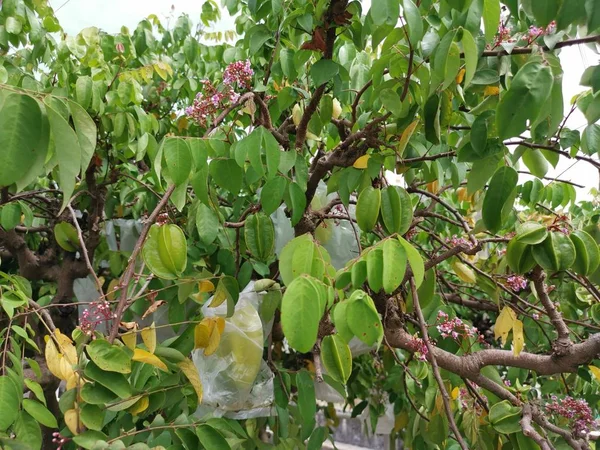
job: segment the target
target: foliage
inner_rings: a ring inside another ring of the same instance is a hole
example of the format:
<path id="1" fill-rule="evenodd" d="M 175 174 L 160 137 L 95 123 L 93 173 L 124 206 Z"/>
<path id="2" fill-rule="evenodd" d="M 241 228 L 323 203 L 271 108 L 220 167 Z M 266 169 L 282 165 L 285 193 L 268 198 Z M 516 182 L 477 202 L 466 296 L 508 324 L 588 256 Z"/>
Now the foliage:
<path id="1" fill-rule="evenodd" d="M 368 10 L 357 0 L 224 0 L 222 5 L 235 19 L 235 30 L 221 35 L 204 31 L 221 16 L 215 0 L 204 1 L 199 28 L 185 14 L 166 26 L 154 15 L 113 36 L 91 26 L 73 37 L 64 33 L 47 0 L 3 0 L 0 4 L 0 238 L 0 321 L 0 444 L 9 448 L 292 448 L 317 448 L 333 437 L 336 409 L 316 401 L 325 386 L 374 428 L 390 403 L 396 420 L 392 434 L 412 449 L 595 448 L 588 440 L 599 405 L 600 256 L 597 199 L 577 201 L 574 182 L 544 178 L 564 158 L 600 168 L 600 65 L 587 68 L 580 82 L 590 89 L 573 99 L 569 114 L 565 115 L 560 47 L 600 44 L 600 3 L 590 0 L 373 0 Z M 202 409 L 213 392 L 198 361 L 223 362 L 228 354 L 234 363 L 226 372 L 234 388 L 248 391 L 266 366 L 274 387 L 267 415 L 221 417 Z M 246 319 L 235 318 L 249 281 L 261 305 L 245 307 Z M 250 324 L 252 315 L 262 321 L 264 331 L 248 331 L 246 342 L 228 330 Z M 567 118 L 577 107 L 589 122 L 583 130 L 568 129 Z M 82 299 L 81 279 L 85 277 L 94 294 Z M 339 251 L 355 247 L 358 253 L 340 262 Z M 317 427 L 316 410 L 324 411 L 326 425 Z"/>

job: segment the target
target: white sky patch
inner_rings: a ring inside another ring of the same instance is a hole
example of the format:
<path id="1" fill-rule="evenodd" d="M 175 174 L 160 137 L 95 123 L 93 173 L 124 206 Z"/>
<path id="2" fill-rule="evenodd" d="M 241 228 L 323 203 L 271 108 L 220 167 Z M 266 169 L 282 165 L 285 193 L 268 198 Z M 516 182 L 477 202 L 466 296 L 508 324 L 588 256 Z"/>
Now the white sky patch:
<path id="1" fill-rule="evenodd" d="M 196 0 L 63 0 L 49 0 L 54 8 L 60 8 L 57 13 L 60 23 L 68 34 L 77 34 L 81 29 L 92 26 L 96 26 L 109 33 L 119 33 L 122 26 L 127 26 L 132 33 L 139 21 L 151 14 L 156 14 L 165 26 L 174 21 L 181 13 L 187 13 L 196 24 L 199 20 L 203 2 Z M 564 72 L 563 85 L 565 115 L 570 111 L 572 97 L 587 89 L 579 85 L 581 76 L 586 68 L 598 62 L 598 55 L 585 45 L 563 48 L 559 54 Z M 547 177 L 557 177 L 586 186 L 582 189 L 577 189 L 578 197 L 588 197 L 590 188 L 599 186 L 599 172 L 589 164 L 561 157 L 559 164 L 547 173 Z M 234 20 L 225 9 L 221 10 L 222 17 L 220 21 L 212 25 L 210 31 L 226 31 L 235 29 Z M 582 113 L 577 109 L 571 116 L 567 124 L 568 128 L 583 131 L 587 123 Z M 371 0 L 363 0 L 363 13 L 367 12 L 371 4 Z M 521 175 L 521 183 L 533 177 Z"/>

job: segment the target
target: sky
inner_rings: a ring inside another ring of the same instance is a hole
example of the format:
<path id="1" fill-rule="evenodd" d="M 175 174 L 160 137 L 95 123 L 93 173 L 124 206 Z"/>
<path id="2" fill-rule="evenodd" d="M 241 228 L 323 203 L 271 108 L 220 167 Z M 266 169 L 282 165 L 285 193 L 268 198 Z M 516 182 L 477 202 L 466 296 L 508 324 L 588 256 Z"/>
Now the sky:
<path id="1" fill-rule="evenodd" d="M 65 31 L 70 34 L 75 34 L 85 27 L 96 26 L 110 33 L 118 33 L 123 24 L 133 30 L 139 21 L 151 14 L 155 14 L 165 23 L 183 13 L 189 14 L 193 21 L 199 18 L 203 1 L 197 0 L 50 0 Z M 599 56 L 585 46 L 563 48 L 560 56 L 564 73 L 563 89 L 566 114 L 570 108 L 572 97 L 586 89 L 578 85 L 584 69 L 599 62 Z M 548 172 L 547 177 L 557 177 L 584 185 L 584 189 L 578 189 L 578 198 L 587 197 L 591 187 L 599 188 L 599 172 L 586 162 L 577 162 L 561 157 L 559 164 Z M 226 11 L 222 11 L 222 19 L 212 27 L 210 31 L 226 31 L 235 29 L 233 20 Z M 569 119 L 567 127 L 582 131 L 587 123 L 582 113 L 577 110 Z M 363 0 L 363 10 L 367 11 L 371 0 Z M 522 181 L 532 178 L 522 175 Z"/>

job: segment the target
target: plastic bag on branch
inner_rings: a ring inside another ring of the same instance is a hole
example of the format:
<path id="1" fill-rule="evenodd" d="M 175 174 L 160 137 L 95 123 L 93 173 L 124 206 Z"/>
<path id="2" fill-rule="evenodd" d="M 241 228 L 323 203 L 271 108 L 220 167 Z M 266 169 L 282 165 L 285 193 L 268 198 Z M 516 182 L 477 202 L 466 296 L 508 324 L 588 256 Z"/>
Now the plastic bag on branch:
<path id="1" fill-rule="evenodd" d="M 315 229 L 315 237 L 331 256 L 332 265 L 337 269 L 343 268 L 348 261 L 358 256 L 359 252 L 357 237 L 360 237 L 360 230 L 356 227 L 356 234 L 351 224 L 348 220 L 326 219 Z M 289 219 L 285 214 L 285 205 L 283 205 L 271 216 L 275 229 L 276 252 L 278 256 L 285 245 L 294 238 L 294 230 Z M 320 182 L 310 207 L 314 210 L 321 209 L 337 198 L 337 194 L 326 195 L 327 187 L 325 183 Z M 339 214 L 346 217 L 346 211 L 342 205 L 336 205 L 329 214 Z M 355 218 L 355 206 L 350 204 L 348 211 L 351 218 Z"/>
<path id="2" fill-rule="evenodd" d="M 202 417 L 207 414 L 214 416 L 224 416 L 239 419 L 271 415 L 271 407 L 274 398 L 273 389 L 273 375 L 266 362 L 262 359 L 265 333 L 269 333 L 272 322 L 264 326 L 258 312 L 263 295 L 253 292 L 255 283 L 251 282 L 240 295 L 233 317 L 226 318 L 226 303 L 214 308 L 209 307 L 210 298 L 201 310 L 206 317 L 222 316 L 225 320 L 225 327 L 217 351 L 206 357 L 202 348 L 193 351 L 192 358 L 199 372 L 204 390 L 203 402 L 195 414 Z"/>

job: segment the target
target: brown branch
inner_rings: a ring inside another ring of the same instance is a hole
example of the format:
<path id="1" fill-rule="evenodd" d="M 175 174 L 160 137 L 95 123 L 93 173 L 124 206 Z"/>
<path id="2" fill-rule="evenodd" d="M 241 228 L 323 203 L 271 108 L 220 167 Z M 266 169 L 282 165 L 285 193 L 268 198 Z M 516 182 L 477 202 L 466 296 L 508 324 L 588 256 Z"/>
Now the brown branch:
<path id="1" fill-rule="evenodd" d="M 418 294 L 414 278 L 409 279 L 411 290 L 414 308 L 418 319 L 422 337 L 428 350 L 428 360 L 430 361 L 433 373 L 439 388 L 443 401 L 445 410 L 450 426 L 457 441 L 463 450 L 468 450 L 468 447 L 457 427 L 451 407 L 450 402 L 450 397 L 442 379 L 433 349 L 433 346 L 430 341 L 427 329 L 427 325 L 422 312 L 419 301 Z"/>
<path id="2" fill-rule="evenodd" d="M 81 249 L 82 254 L 87 267 L 95 282 L 100 296 L 103 292 L 102 284 L 96 274 L 91 262 L 83 235 L 77 219 L 77 216 L 70 203 L 66 206 L 72 216 L 72 220 L 77 231 L 79 242 Z"/>
<path id="3" fill-rule="evenodd" d="M 532 439 L 540 446 L 542 450 L 551 450 L 548 440 L 543 437 L 533 428 L 532 423 L 532 410 L 531 405 L 527 404 L 523 404 L 523 414 L 521 422 L 520 421 L 521 425 L 524 435 Z"/>
<path id="4" fill-rule="evenodd" d="M 558 338 L 553 346 L 554 352 L 558 355 L 562 355 L 573 345 L 570 336 L 569 330 L 561 315 L 557 310 L 551 299 L 549 298 L 547 288 L 545 282 L 546 275 L 542 268 L 538 266 L 533 270 L 531 278 L 534 284 L 538 296 L 551 321 L 557 332 Z"/>
<path id="5" fill-rule="evenodd" d="M 550 51 L 565 47 L 589 43 L 600 43 L 600 35 L 595 35 L 582 38 L 567 40 L 560 42 L 555 45 L 554 49 L 550 49 L 545 46 L 541 47 L 542 51 Z M 484 57 L 492 57 L 505 56 L 510 55 L 506 50 L 502 49 L 503 50 L 491 51 L 484 51 L 481 56 Z M 515 47 L 510 53 L 512 55 L 529 54 L 533 52 L 534 48 L 532 47 Z M 464 57 L 463 52 L 460 57 Z"/>
<path id="6" fill-rule="evenodd" d="M 147 220 L 137 241 L 129 260 L 128 265 L 120 281 L 121 291 L 120 299 L 115 312 L 115 319 L 108 339 L 112 344 L 118 333 L 119 325 L 127 304 L 128 296 L 128 287 L 134 275 L 136 262 L 152 225 L 153 225 L 161 211 L 166 205 L 175 189 L 175 185 L 171 185 L 167 190 Z"/>

